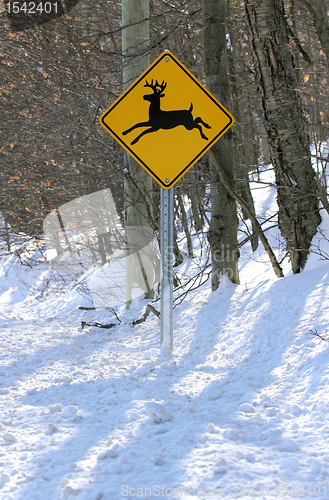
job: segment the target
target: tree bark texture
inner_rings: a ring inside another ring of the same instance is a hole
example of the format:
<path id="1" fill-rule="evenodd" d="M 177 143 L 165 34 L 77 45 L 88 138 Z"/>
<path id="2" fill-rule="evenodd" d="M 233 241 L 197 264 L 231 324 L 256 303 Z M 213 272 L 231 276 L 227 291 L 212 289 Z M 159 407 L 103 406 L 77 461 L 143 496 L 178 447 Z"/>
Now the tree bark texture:
<path id="1" fill-rule="evenodd" d="M 234 133 L 234 138 L 233 142 L 234 146 L 235 172 L 236 190 L 249 207 L 251 211 L 255 214 L 255 209 L 249 181 L 249 171 L 254 169 L 253 155 L 251 154 L 250 147 L 251 140 L 248 140 L 248 135 L 241 133 L 241 129 L 235 128 Z M 237 77 L 235 61 L 235 55 L 239 50 L 235 38 L 234 31 L 230 30 L 231 45 L 234 49 L 234 52 L 228 53 L 228 58 L 229 70 L 231 77 L 231 88 L 233 96 L 232 104 L 233 114 L 236 120 L 241 123 L 243 121 L 242 114 L 248 108 L 248 104 L 245 92 L 241 91 L 237 81 Z M 251 240 L 252 251 L 256 251 L 258 247 L 258 236 L 255 235 L 257 228 L 252 225 L 253 236 Z M 242 209 L 243 220 L 248 218 L 246 211 Z M 250 115 L 244 119 L 251 120 Z M 246 127 L 251 127 L 247 125 Z"/>
<path id="2" fill-rule="evenodd" d="M 235 200 L 239 203 L 241 207 L 246 213 L 252 224 L 255 229 L 255 236 L 259 235 L 260 238 L 263 244 L 264 248 L 268 255 L 272 265 L 274 271 L 277 277 L 284 277 L 283 272 L 267 239 L 259 223 L 249 205 L 234 189 L 231 184 L 225 173 L 218 163 L 212 151 L 210 151 L 210 155 L 214 164 L 223 183 L 227 190 Z"/>
<path id="3" fill-rule="evenodd" d="M 220 275 L 227 275 L 230 280 L 235 283 L 239 282 L 238 266 L 237 235 L 238 221 L 236 203 L 223 184 L 212 161 L 210 161 L 211 211 L 211 220 L 208 237 L 212 255 L 212 290 L 216 290 L 220 282 Z M 206 85 L 209 90 L 226 109 L 230 110 L 230 102 L 231 98 L 228 71 L 226 31 L 226 0 L 203 0 L 204 44 L 204 66 L 206 77 Z M 233 136 L 232 130 L 230 128 L 211 149 L 218 163 L 225 172 L 227 177 L 233 182 L 234 176 L 234 159 Z"/>
<path id="4" fill-rule="evenodd" d="M 308 10 L 313 20 L 315 29 L 319 38 L 321 45 L 326 55 L 327 60 L 329 61 L 329 24 L 328 9 L 327 0 L 299 0 L 299 2 L 305 6 Z"/>
<path id="5" fill-rule="evenodd" d="M 318 200 L 315 174 L 311 162 L 306 120 L 303 112 L 301 98 L 297 90 L 297 85 L 294 60 L 289 41 L 288 29 L 282 0 L 246 0 L 245 6 L 256 73 L 260 90 L 262 94 L 262 104 L 266 122 L 265 126 L 269 141 L 271 158 L 275 172 L 277 188 L 277 198 L 279 209 L 279 225 L 282 235 L 286 241 L 293 272 L 298 274 L 305 265 L 313 237 L 321 220 L 318 207 Z"/>
<path id="6" fill-rule="evenodd" d="M 177 188 L 176 189 L 176 196 L 178 204 L 179 209 L 181 213 L 182 219 L 182 223 L 186 238 L 187 242 L 188 254 L 189 258 L 193 259 L 193 247 L 192 240 L 189 228 L 187 216 L 181 191 L 180 187 L 179 187 Z"/>
<path id="7" fill-rule="evenodd" d="M 122 22 L 123 26 L 122 33 L 123 71 L 123 85 L 125 89 L 131 85 L 135 80 L 150 64 L 150 59 L 149 55 L 144 53 L 149 43 L 149 0 L 122 0 Z M 151 176 L 126 152 L 126 159 L 128 166 L 129 174 L 125 180 L 125 225 L 130 226 L 151 227 L 150 222 L 152 215 L 152 194 L 153 182 Z M 131 293 L 134 282 L 138 282 L 135 271 L 129 267 L 127 259 L 126 264 L 126 284 L 127 308 L 129 308 L 131 301 Z M 129 246 L 134 247 L 134 242 L 129 242 L 129 231 L 128 234 L 128 242 L 127 255 L 129 255 Z M 153 297 L 153 290 L 148 294 L 148 298 Z"/>

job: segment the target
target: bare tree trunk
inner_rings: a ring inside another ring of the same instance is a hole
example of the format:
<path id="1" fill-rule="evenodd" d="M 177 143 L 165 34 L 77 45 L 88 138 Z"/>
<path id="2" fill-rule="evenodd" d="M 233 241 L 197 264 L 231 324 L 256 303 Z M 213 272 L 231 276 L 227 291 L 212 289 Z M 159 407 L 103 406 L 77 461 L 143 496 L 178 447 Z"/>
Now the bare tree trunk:
<path id="1" fill-rule="evenodd" d="M 234 146 L 235 170 L 236 190 L 249 207 L 251 211 L 255 214 L 255 209 L 249 181 L 249 170 L 253 168 L 252 156 L 249 150 L 249 143 L 237 127 L 234 131 Z M 232 89 L 232 93 L 234 97 L 232 104 L 233 114 L 235 118 L 238 122 L 243 122 L 242 113 L 246 108 L 248 104 L 245 92 L 242 91 L 237 83 L 237 78 L 235 61 L 236 53 L 238 49 L 232 28 L 230 31 L 231 47 L 234 49 L 228 55 Z M 252 224 L 253 237 L 251 239 L 252 250 L 256 251 L 258 247 L 258 237 L 255 233 L 257 228 Z M 242 212 L 244 220 L 249 218 L 246 212 L 242 207 Z M 249 121 L 251 117 L 248 115 L 247 120 Z"/>
<path id="2" fill-rule="evenodd" d="M 192 171 L 188 172 L 189 178 L 187 179 L 191 180 L 191 185 L 189 186 L 188 195 L 191 202 L 191 207 L 193 218 L 194 227 L 196 232 L 198 232 L 203 228 L 202 218 L 198 208 L 198 204 L 200 201 L 198 198 L 196 173 L 193 168 Z"/>
<path id="3" fill-rule="evenodd" d="M 7 251 L 10 252 L 11 248 L 10 239 L 10 235 L 9 226 L 6 220 L 4 218 L 5 234 L 5 239 L 7 246 Z"/>
<path id="4" fill-rule="evenodd" d="M 102 234 L 97 234 L 98 247 L 98 251 L 101 257 L 101 262 L 103 266 L 107 261 L 106 258 L 106 253 L 104 243 L 102 236 Z"/>
<path id="5" fill-rule="evenodd" d="M 198 209 L 198 202 L 195 190 L 191 188 L 191 190 L 189 194 L 189 198 L 191 202 L 191 206 L 193 217 L 195 231 L 198 232 L 202 229 L 203 225 L 202 224 L 201 216 Z"/>
<path id="6" fill-rule="evenodd" d="M 312 239 L 321 220 L 318 208 L 318 197 L 314 171 L 311 163 L 305 116 L 303 112 L 301 99 L 297 89 L 294 60 L 289 43 L 288 27 L 285 17 L 283 0 L 245 0 L 247 22 L 250 30 L 250 37 L 259 87 L 262 93 L 262 102 L 266 123 L 266 128 L 271 150 L 271 160 L 275 170 L 277 189 L 277 199 L 279 207 L 279 226 L 282 234 L 286 241 L 293 272 L 298 273 L 305 265 Z"/>
<path id="7" fill-rule="evenodd" d="M 122 0 L 122 22 L 123 26 L 122 35 L 122 50 L 124 59 L 123 76 L 123 83 L 125 88 L 132 84 L 137 77 L 149 66 L 150 62 L 149 55 L 142 54 L 149 44 L 149 0 Z M 150 227 L 150 215 L 152 208 L 152 194 L 153 182 L 151 177 L 130 155 L 126 154 L 126 159 L 129 171 L 129 175 L 125 180 L 125 224 L 128 226 L 135 226 Z M 136 280 L 134 273 L 134 269 L 129 269 L 128 258 L 126 261 L 126 294 L 127 300 L 126 305 L 128 309 L 131 302 L 131 295 L 133 284 Z M 148 293 L 148 298 L 151 298 L 153 290 Z M 127 256 L 129 254 L 129 240 L 128 242 Z"/>
<path id="8" fill-rule="evenodd" d="M 290 8 L 289 12 L 292 23 L 293 31 L 296 35 L 297 33 L 297 25 L 296 20 L 297 16 L 296 9 L 296 4 L 295 0 L 291 0 L 290 4 Z M 295 72 L 297 81 L 299 84 L 300 76 L 300 54 L 298 50 L 295 51 L 296 65 Z"/>
<path id="9" fill-rule="evenodd" d="M 175 261 L 175 265 L 178 266 L 183 262 L 183 258 L 178 245 L 177 238 L 177 229 L 175 223 L 175 222 L 174 222 L 173 233 L 173 250 Z M 175 206 L 174 209 L 175 215 L 177 214 L 177 209 Z M 176 218 L 174 215 L 174 221 L 175 221 L 175 217 Z"/>
<path id="10" fill-rule="evenodd" d="M 208 237 L 212 255 L 212 290 L 216 290 L 220 282 L 220 276 L 227 274 L 229 279 L 235 283 L 239 283 L 238 265 L 237 236 L 238 220 L 235 200 L 230 195 L 221 181 L 214 165 L 210 160 L 211 212 L 211 220 Z M 207 88 L 226 108 L 230 110 L 230 89 L 228 73 L 226 32 L 226 0 L 203 0 L 204 44 L 204 64 Z M 231 129 L 211 148 L 217 161 L 225 172 L 229 180 L 233 182 L 234 176 L 234 163 L 233 134 Z"/>
<path id="11" fill-rule="evenodd" d="M 322 47 L 326 55 L 328 62 L 329 60 L 329 26 L 328 5 L 327 0 L 300 0 L 298 1 L 307 8 L 311 15 L 313 20 L 315 29 L 317 33 Z"/>
<path id="12" fill-rule="evenodd" d="M 277 277 L 284 277 L 283 272 L 267 239 L 262 229 L 253 212 L 249 206 L 243 198 L 237 193 L 229 180 L 226 175 L 223 169 L 221 169 L 219 164 L 214 156 L 212 151 L 210 151 L 210 155 L 221 179 L 228 192 L 230 192 L 231 196 L 239 203 L 241 207 L 246 213 L 250 219 L 255 229 L 255 235 L 259 236 L 263 244 L 264 248 L 268 255 L 272 265 L 274 271 Z"/>
<path id="13" fill-rule="evenodd" d="M 182 217 L 182 222 L 187 241 L 188 253 L 189 258 L 193 258 L 193 248 L 192 241 L 188 225 L 187 215 L 185 210 L 184 203 L 182 197 L 180 188 L 178 187 L 176 190 L 176 195 L 179 207 Z"/>

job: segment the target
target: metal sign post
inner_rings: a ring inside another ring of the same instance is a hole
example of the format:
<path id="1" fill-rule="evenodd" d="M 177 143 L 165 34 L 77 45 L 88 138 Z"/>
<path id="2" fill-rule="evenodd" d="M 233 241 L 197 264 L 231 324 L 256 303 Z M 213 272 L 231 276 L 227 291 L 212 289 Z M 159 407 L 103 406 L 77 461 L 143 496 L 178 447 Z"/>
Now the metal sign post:
<path id="1" fill-rule="evenodd" d="M 173 188 L 169 189 L 170 190 L 161 188 L 161 200 L 160 237 L 161 259 L 162 274 L 161 283 L 161 307 L 160 318 L 161 322 L 160 341 L 161 351 L 173 351 L 173 226 L 174 222 L 173 217 Z"/>
<path id="2" fill-rule="evenodd" d="M 173 350 L 173 187 L 178 181 L 217 141 L 234 124 L 234 118 L 173 54 L 165 50 L 100 117 L 100 123 L 153 178 L 161 187 L 161 264 L 162 268 L 161 291 L 161 350 Z"/>

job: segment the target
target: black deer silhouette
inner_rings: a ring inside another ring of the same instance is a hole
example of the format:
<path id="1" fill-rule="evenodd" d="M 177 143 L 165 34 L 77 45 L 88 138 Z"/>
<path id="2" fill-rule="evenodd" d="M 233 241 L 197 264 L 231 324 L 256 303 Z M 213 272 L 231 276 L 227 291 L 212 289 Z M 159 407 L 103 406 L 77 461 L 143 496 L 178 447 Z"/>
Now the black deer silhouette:
<path id="1" fill-rule="evenodd" d="M 189 110 L 180 110 L 164 111 L 160 109 L 160 99 L 166 95 L 163 92 L 168 84 L 163 81 L 160 85 L 157 80 L 153 85 L 153 78 L 150 85 L 147 81 L 144 87 L 148 87 L 153 90 L 153 94 L 147 94 L 143 96 L 143 99 L 150 102 L 149 111 L 149 120 L 145 122 L 141 122 L 134 125 L 121 134 L 125 135 L 140 127 L 150 127 L 137 136 L 131 143 L 132 146 L 139 141 L 141 137 L 149 133 L 158 131 L 160 129 L 172 129 L 182 124 L 188 131 L 196 128 L 200 131 L 201 137 L 206 140 L 209 140 L 204 134 L 200 125 L 200 123 L 206 128 L 210 129 L 212 127 L 206 123 L 199 116 L 194 120 L 192 116 L 193 104 L 191 103 Z"/>

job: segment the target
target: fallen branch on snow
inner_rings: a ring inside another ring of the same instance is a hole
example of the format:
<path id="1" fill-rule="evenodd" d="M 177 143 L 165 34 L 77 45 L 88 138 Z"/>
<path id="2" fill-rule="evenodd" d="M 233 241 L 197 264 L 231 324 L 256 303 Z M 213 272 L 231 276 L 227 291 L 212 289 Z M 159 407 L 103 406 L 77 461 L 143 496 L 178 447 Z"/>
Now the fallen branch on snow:
<path id="1" fill-rule="evenodd" d="M 117 326 L 120 324 L 118 323 L 112 323 L 103 325 L 103 324 L 97 322 L 93 323 L 88 323 L 84 321 L 81 321 L 81 326 L 82 330 L 83 330 L 85 326 L 97 327 L 100 328 L 109 329 L 115 326 Z"/>
<path id="2" fill-rule="evenodd" d="M 142 317 L 138 319 L 131 322 L 130 325 L 134 326 L 143 322 L 145 322 L 151 311 L 154 315 L 156 315 L 160 320 L 160 312 L 156 309 L 150 304 L 148 304 L 144 313 Z M 121 323 L 118 323 L 102 324 L 98 322 L 90 323 L 83 321 L 81 321 L 81 326 L 82 330 L 83 330 L 85 326 L 98 327 L 98 328 L 109 329 L 115 326 L 117 326 Z"/>
<path id="3" fill-rule="evenodd" d="M 329 342 L 329 336 L 325 337 L 324 338 L 323 333 L 327 333 L 328 329 L 327 329 L 321 334 L 318 333 L 316 329 L 313 331 L 314 330 L 310 330 L 310 334 L 319 338 L 324 341 Z"/>

